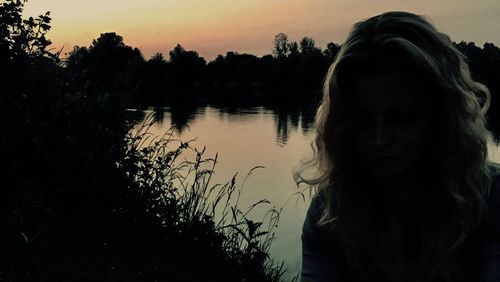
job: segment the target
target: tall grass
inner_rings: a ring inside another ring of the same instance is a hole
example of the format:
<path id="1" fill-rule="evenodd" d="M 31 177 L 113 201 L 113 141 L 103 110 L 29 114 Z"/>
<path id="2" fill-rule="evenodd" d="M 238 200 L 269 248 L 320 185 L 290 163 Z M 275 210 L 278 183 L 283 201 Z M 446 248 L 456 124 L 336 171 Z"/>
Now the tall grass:
<path id="1" fill-rule="evenodd" d="M 257 166 L 250 170 L 238 186 L 237 174 L 224 184 L 213 184 L 212 180 L 217 164 L 218 154 L 211 158 L 205 156 L 206 148 L 198 149 L 191 146 L 193 140 L 185 142 L 175 138 L 173 128 L 160 137 L 150 133 L 150 127 L 156 122 L 151 114 L 141 125 L 127 135 L 128 145 L 125 158 L 118 165 L 132 181 L 133 184 L 148 201 L 147 211 L 159 220 L 166 233 L 186 234 L 198 248 L 200 255 L 213 255 L 215 251 L 206 249 L 219 248 L 217 259 L 227 262 L 222 271 L 226 277 L 219 277 L 221 281 L 281 281 L 286 270 L 284 262 L 276 263 L 270 256 L 269 251 L 275 236 L 274 230 L 278 226 L 280 211 L 271 205 L 268 200 L 263 199 L 244 209 L 238 205 L 247 178 L 257 169 L 263 167 Z M 266 212 L 263 217 L 257 220 L 251 218 L 252 211 L 265 208 Z M 211 260 L 212 267 L 218 267 L 219 262 Z"/>

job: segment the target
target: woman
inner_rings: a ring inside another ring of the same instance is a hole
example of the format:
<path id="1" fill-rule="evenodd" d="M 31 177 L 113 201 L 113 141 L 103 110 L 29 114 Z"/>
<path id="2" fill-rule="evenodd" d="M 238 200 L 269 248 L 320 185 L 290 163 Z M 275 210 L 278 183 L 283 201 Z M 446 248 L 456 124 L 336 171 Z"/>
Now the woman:
<path id="1" fill-rule="evenodd" d="M 297 183 L 305 183 L 317 187 L 304 223 L 302 236 L 303 248 L 302 282 L 321 281 L 500 281 L 500 182 L 497 178 L 499 167 L 489 161 L 487 155 L 487 140 L 489 133 L 485 127 L 485 113 L 489 105 L 489 92 L 485 86 L 471 79 L 464 56 L 457 51 L 448 37 L 439 31 L 423 17 L 405 12 L 388 12 L 357 23 L 338 53 L 326 76 L 323 99 L 316 115 L 315 154 L 313 160 L 302 165 L 295 175 Z M 318 173 L 313 177 L 306 177 L 308 169 L 314 169 Z"/>

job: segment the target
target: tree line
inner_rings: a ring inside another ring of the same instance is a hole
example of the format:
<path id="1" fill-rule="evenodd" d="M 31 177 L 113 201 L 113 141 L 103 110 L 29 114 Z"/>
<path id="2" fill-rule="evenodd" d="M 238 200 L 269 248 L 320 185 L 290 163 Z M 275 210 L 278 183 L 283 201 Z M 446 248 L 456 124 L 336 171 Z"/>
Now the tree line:
<path id="1" fill-rule="evenodd" d="M 339 45 L 334 43 L 328 43 L 325 50 L 319 49 L 312 38 L 305 37 L 299 42 L 289 42 L 286 34 L 280 33 L 275 37 L 273 53 L 260 57 L 250 54 L 240 54 L 230 50 L 224 55 L 220 54 L 212 61 L 208 62 L 195 51 L 191 50 L 185 50 L 179 43 L 170 51 L 168 59 L 161 53 L 156 53 L 149 60 L 145 60 L 139 49 L 124 45 L 123 37 L 113 32 L 102 33 L 99 38 L 93 40 L 89 47 L 83 47 L 75 46 L 73 50 L 67 54 L 65 61 L 66 70 L 78 74 L 86 74 L 80 78 L 84 81 L 90 80 L 95 87 L 112 91 L 139 91 L 143 92 L 176 90 L 177 89 L 197 89 L 243 87 L 263 88 L 283 86 L 293 88 L 299 87 L 308 89 L 319 83 L 323 75 L 339 49 Z"/>
<path id="2" fill-rule="evenodd" d="M 300 100 L 304 105 L 317 102 L 323 79 L 328 67 L 333 61 L 341 45 L 333 42 L 328 43 L 325 49 L 320 48 L 311 37 L 304 37 L 298 42 L 289 40 L 285 33 L 278 33 L 274 38 L 271 54 L 260 56 L 229 51 L 225 55 L 219 54 L 209 63 L 194 50 L 186 50 L 179 43 L 170 51 L 167 58 L 160 52 L 146 60 L 139 49 L 125 45 L 122 35 L 111 32 L 102 34 L 87 47 L 75 46 L 65 59 L 62 70 L 67 73 L 69 78 L 73 79 L 72 84 L 78 88 L 87 87 L 94 90 L 114 92 L 129 93 L 129 101 L 136 105 L 152 101 L 169 102 L 192 100 L 226 101 L 226 103 L 236 103 L 236 100 L 260 100 L 264 103 L 283 103 Z M 500 49 L 492 43 L 484 43 L 481 48 L 473 42 L 462 41 L 453 44 L 467 57 L 472 76 L 476 80 L 487 85 L 493 95 L 493 102 L 489 115 L 492 123 L 500 119 L 496 98 L 500 90 Z M 233 95 L 223 95 L 229 91 Z"/>
<path id="3" fill-rule="evenodd" d="M 179 43 L 170 51 L 168 59 L 160 52 L 146 60 L 138 49 L 126 45 L 121 35 L 111 32 L 102 34 L 87 47 L 75 46 L 65 59 L 67 71 L 87 75 L 82 79 L 91 81 L 95 86 L 109 90 L 130 91 L 166 91 L 180 89 L 198 89 L 242 87 L 271 88 L 293 88 L 316 89 L 321 82 L 328 67 L 334 59 L 341 45 L 330 41 L 324 49 L 319 48 L 311 37 L 304 37 L 298 42 L 289 40 L 286 34 L 280 33 L 275 36 L 271 53 L 260 57 L 250 54 L 241 54 L 230 50 L 224 55 L 220 54 L 209 63 L 194 50 L 185 50 Z M 471 42 L 463 41 L 454 45 L 468 57 L 473 76 L 482 82 L 496 89 L 495 77 L 499 67 L 500 49 L 492 43 L 485 43 L 482 48 Z"/>

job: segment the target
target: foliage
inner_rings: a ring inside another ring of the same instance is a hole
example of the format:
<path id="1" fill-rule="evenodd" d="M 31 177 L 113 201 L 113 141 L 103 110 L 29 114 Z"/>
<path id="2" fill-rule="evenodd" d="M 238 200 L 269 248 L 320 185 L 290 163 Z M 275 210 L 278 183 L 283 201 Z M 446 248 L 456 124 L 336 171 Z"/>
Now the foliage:
<path id="1" fill-rule="evenodd" d="M 21 14 L 26 0 L 8 0 L 0 5 L 0 39 L 0 53 L 8 56 L 4 57 L 7 61 L 26 56 L 34 57 L 41 56 L 53 56 L 46 49 L 52 43 L 45 37 L 50 28 L 50 21 L 51 23 L 50 13 L 48 12 L 35 18 L 31 17 L 27 19 L 22 19 Z"/>
<path id="2" fill-rule="evenodd" d="M 313 39 L 309 37 L 303 37 L 300 42 L 300 47 L 301 53 L 305 55 L 309 55 L 315 53 L 320 53 L 321 51 L 316 45 L 314 39 Z"/>
<path id="3" fill-rule="evenodd" d="M 0 139 L 0 152 L 4 158 L 3 183 L 0 194 L 0 281 L 41 281 L 138 280 L 201 281 L 208 277 L 223 281 L 276 281 L 284 269 L 271 263 L 266 250 L 272 236 L 261 224 L 251 221 L 233 206 L 226 208 L 237 221 L 218 221 L 219 227 L 207 208 L 211 202 L 198 192 L 204 187 L 211 188 L 207 177 L 214 172 L 201 167 L 206 163 L 200 151 L 195 160 L 170 167 L 171 161 L 179 159 L 188 145 L 169 151 L 164 141 L 143 147 L 145 139 L 129 136 L 130 124 L 125 115 L 124 107 L 125 97 L 106 91 L 107 87 L 136 71 L 141 62 L 140 52 L 126 46 L 117 34 L 105 34 L 88 47 L 74 49 L 68 61 L 61 64 L 57 56 L 48 53 L 45 32 L 50 28 L 48 14 L 36 20 L 20 21 L 24 1 L 8 0 L 0 4 L 1 32 L 5 37 L 0 37 L 1 59 L 9 69 L 1 68 L 1 129 L 4 135 Z M 95 65 L 116 63 L 117 58 L 128 58 L 122 66 L 124 71 L 116 77 L 114 66 L 101 70 Z M 277 213 L 270 212 L 271 222 L 277 223 Z M 225 191 L 234 191 L 235 180 L 232 185 L 226 185 Z M 181 171 L 190 171 L 182 183 Z M 178 194 L 184 187 L 192 189 L 184 194 Z"/>
<path id="4" fill-rule="evenodd" d="M 168 70 L 167 74 L 171 87 L 176 88 L 194 86 L 194 83 L 198 81 L 205 70 L 206 62 L 203 58 L 199 57 L 198 53 L 194 51 L 187 51 L 178 43 L 173 50 L 169 52 L 170 58 L 169 62 L 171 67 Z"/>
<path id="5" fill-rule="evenodd" d="M 46 38 L 46 34 L 50 29 L 50 13 L 48 12 L 35 18 L 23 19 L 21 15 L 25 0 L 8 0 L 0 4 L 0 66 L 0 90 L 2 102 L 19 102 L 19 98 L 37 88 L 38 82 L 43 81 L 50 80 L 49 75 L 45 76 L 56 71 L 55 65 L 57 64 L 57 54 L 50 53 L 47 49 L 51 42 Z M 43 70 L 42 75 L 34 75 L 39 70 Z M 13 92 L 21 93 L 21 95 L 17 95 Z M 56 82 L 50 81 L 49 85 Z"/>
<path id="6" fill-rule="evenodd" d="M 297 42 L 293 41 L 294 42 L 290 42 L 288 45 L 289 56 L 291 57 L 295 57 L 299 56 L 299 48 Z"/>
<path id="7" fill-rule="evenodd" d="M 149 199 L 146 210 L 161 223 L 160 230 L 168 237 L 174 236 L 177 244 L 169 247 L 179 260 L 185 259 L 184 263 L 198 267 L 196 272 L 180 273 L 173 268 L 167 270 L 172 280 L 178 277 L 182 280 L 193 281 L 203 278 L 203 280 L 236 281 L 278 281 L 285 271 L 282 265 L 274 265 L 268 255 L 271 242 L 274 237 L 273 230 L 279 219 L 279 212 L 271 207 L 261 222 L 252 221 L 249 217 L 252 209 L 271 204 L 265 200 L 259 201 L 244 212 L 239 209 L 238 204 L 241 188 L 237 188 L 236 174 L 226 185 L 211 184 L 211 180 L 217 160 L 217 155 L 213 158 L 204 158 L 205 149 L 199 150 L 190 147 L 190 143 L 174 139 L 172 129 L 159 139 L 146 133 L 153 121 L 150 116 L 149 123 L 137 130 L 135 134 L 128 137 L 129 145 L 126 158 L 118 165 L 133 180 L 132 185 L 136 186 L 143 197 Z M 180 158 L 187 155 L 193 155 L 193 160 Z M 160 244 L 168 244 L 173 240 L 164 240 Z M 185 246 L 190 241 L 193 246 Z"/>
<path id="8" fill-rule="evenodd" d="M 332 42 L 329 42 L 327 45 L 325 50 L 323 51 L 325 55 L 328 59 L 328 61 L 333 62 L 335 57 L 338 52 L 340 48 L 340 45 L 337 44 Z"/>
<path id="9" fill-rule="evenodd" d="M 286 34 L 282 33 L 277 33 L 279 34 L 275 35 L 274 42 L 273 55 L 277 58 L 281 58 L 286 56 L 288 52 L 288 37 Z"/>
<path id="10" fill-rule="evenodd" d="M 101 91 L 119 91 L 132 90 L 138 87 L 142 77 L 141 73 L 145 63 L 144 59 L 139 49 L 125 45 L 121 36 L 113 32 L 102 33 L 99 38 L 93 40 L 92 44 L 88 48 L 76 46 L 68 55 L 66 62 L 66 70 L 69 77 L 79 77 L 80 81 L 73 81 L 74 86 L 80 88 L 86 86 L 92 90 Z M 85 85 L 85 83 L 90 83 L 89 85 Z"/>

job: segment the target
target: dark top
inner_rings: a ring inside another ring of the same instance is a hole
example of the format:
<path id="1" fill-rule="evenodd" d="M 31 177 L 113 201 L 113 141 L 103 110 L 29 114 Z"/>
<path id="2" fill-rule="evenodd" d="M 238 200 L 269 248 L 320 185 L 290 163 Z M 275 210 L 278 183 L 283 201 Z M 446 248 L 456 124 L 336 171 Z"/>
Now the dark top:
<path id="1" fill-rule="evenodd" d="M 366 273 L 352 275 L 344 253 L 341 248 L 331 242 L 336 240 L 325 228 L 317 224 L 322 212 L 325 203 L 322 197 L 315 195 L 312 200 L 303 225 L 302 236 L 302 259 L 301 282 L 317 282 L 372 281 L 388 281 L 380 271 L 375 269 L 367 269 Z M 465 281 L 500 282 L 500 166 L 496 165 L 491 167 L 493 181 L 487 201 L 488 211 L 486 216 L 475 233 L 467 240 L 467 264 L 473 271 L 466 276 Z"/>

